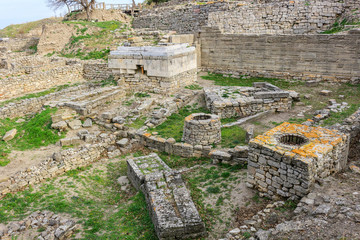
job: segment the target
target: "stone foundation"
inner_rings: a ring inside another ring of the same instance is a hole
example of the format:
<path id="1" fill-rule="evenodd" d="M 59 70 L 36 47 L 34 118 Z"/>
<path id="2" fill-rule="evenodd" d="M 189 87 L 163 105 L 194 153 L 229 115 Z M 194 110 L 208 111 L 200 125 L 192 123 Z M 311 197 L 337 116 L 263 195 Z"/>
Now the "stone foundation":
<path id="1" fill-rule="evenodd" d="M 241 117 L 245 117 L 257 114 L 257 113 L 271 110 L 280 111 L 290 110 L 292 101 L 289 92 L 284 91 L 273 85 L 268 83 L 254 83 L 254 87 L 229 87 L 207 88 L 204 89 L 205 98 L 207 107 L 212 113 L 220 116 L 220 118 Z"/>
<path id="2" fill-rule="evenodd" d="M 131 159 L 127 161 L 128 167 L 128 176 L 131 182 L 137 189 L 142 191 L 145 195 L 148 207 L 155 229 L 157 235 L 160 240 L 171 239 L 183 239 L 203 237 L 206 236 L 205 226 L 201 219 L 197 210 L 183 181 L 179 172 L 171 170 L 156 154 L 151 154 L 147 156 Z"/>
<path id="3" fill-rule="evenodd" d="M 260 191 L 262 195 L 273 198 L 277 196 L 286 197 L 293 197 L 297 198 L 302 197 L 309 193 L 317 179 L 326 177 L 334 173 L 341 171 L 346 166 L 348 154 L 349 142 L 349 137 L 341 132 L 318 127 L 311 127 L 297 124 L 284 123 L 279 126 L 251 140 L 249 145 L 248 176 L 247 185 Z"/>
<path id="4" fill-rule="evenodd" d="M 124 85 L 133 91 L 150 92 L 162 94 L 166 94 L 168 95 L 174 93 L 179 89 L 184 87 L 195 83 L 197 79 L 197 72 L 195 69 L 186 72 L 180 73 L 174 76 L 168 78 L 162 77 L 150 77 L 143 74 L 139 72 L 133 75 L 128 75 L 124 74 L 116 76 L 118 80 L 118 85 Z"/>
<path id="5" fill-rule="evenodd" d="M 220 118 L 216 115 L 200 113 L 195 113 L 185 118 L 184 128 L 182 140 L 186 143 L 193 145 L 198 145 L 207 146 L 212 144 L 221 143 L 221 125 Z"/>

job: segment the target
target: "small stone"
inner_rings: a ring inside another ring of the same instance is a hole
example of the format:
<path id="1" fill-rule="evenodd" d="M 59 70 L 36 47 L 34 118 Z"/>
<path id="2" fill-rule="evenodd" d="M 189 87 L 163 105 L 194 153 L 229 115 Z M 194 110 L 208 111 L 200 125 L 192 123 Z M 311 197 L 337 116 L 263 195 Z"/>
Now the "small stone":
<path id="1" fill-rule="evenodd" d="M 127 146 L 129 142 L 128 138 L 125 138 L 121 139 L 122 140 L 116 142 L 116 144 L 120 147 L 126 147 Z"/>
<path id="2" fill-rule="evenodd" d="M 74 120 L 68 123 L 69 128 L 73 129 L 71 130 L 76 130 L 80 128 L 82 125 L 81 121 L 79 120 Z"/>
<path id="3" fill-rule="evenodd" d="M 25 119 L 21 118 L 17 120 L 16 123 L 20 123 L 25 122 Z"/>
<path id="4" fill-rule="evenodd" d="M 253 226 L 252 228 L 251 226 L 250 231 L 255 232 L 256 232 L 256 230 Z"/>
<path id="5" fill-rule="evenodd" d="M 315 215 L 326 214 L 330 211 L 331 207 L 332 206 L 325 204 L 323 204 L 321 205 L 315 209 L 316 210 L 312 213 Z"/>
<path id="6" fill-rule="evenodd" d="M 121 186 L 128 185 L 130 183 L 128 177 L 126 176 L 122 176 L 118 178 L 117 181 Z"/>
<path id="7" fill-rule="evenodd" d="M 12 140 L 15 136 L 17 132 L 17 129 L 13 129 L 9 131 L 8 131 L 3 138 L 4 141 L 8 141 Z"/>
<path id="8" fill-rule="evenodd" d="M 304 97 L 306 99 L 310 99 L 311 98 L 311 94 L 305 94 Z"/>
<path id="9" fill-rule="evenodd" d="M 117 116 L 113 118 L 112 121 L 114 123 L 122 124 L 125 123 L 125 119 L 121 116 Z"/>
<path id="10" fill-rule="evenodd" d="M 232 231 L 228 232 L 234 236 L 240 233 L 240 229 L 238 228 L 234 228 L 236 229 L 230 230 Z"/>
<path id="11" fill-rule="evenodd" d="M 66 122 L 64 121 L 59 121 L 61 122 L 53 123 L 51 126 L 51 128 L 56 129 L 63 131 L 64 131 L 66 130 L 68 126 Z"/>
<path id="12" fill-rule="evenodd" d="M 333 91 L 327 90 L 322 90 L 320 93 L 320 95 L 326 96 L 330 96 L 332 92 Z"/>
<path id="13" fill-rule="evenodd" d="M 92 127 L 92 120 L 89 118 L 87 118 L 82 125 L 85 129 L 86 128 Z"/>

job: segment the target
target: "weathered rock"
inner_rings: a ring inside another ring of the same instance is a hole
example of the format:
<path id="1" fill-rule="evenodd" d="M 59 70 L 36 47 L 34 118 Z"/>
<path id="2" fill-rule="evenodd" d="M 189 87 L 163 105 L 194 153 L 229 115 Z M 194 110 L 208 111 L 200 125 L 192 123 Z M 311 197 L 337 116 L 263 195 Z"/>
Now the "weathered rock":
<path id="1" fill-rule="evenodd" d="M 89 118 L 87 118 L 82 125 L 84 128 L 88 128 L 92 127 L 92 120 Z"/>
<path id="2" fill-rule="evenodd" d="M 80 128 L 82 125 L 81 121 L 79 120 L 74 120 L 68 123 L 69 128 L 73 129 L 71 130 L 76 130 Z"/>
<path id="3" fill-rule="evenodd" d="M 3 138 L 4 141 L 8 141 L 12 140 L 15 136 L 17 132 L 17 129 L 13 129 L 7 132 L 6 133 Z"/>
<path id="4" fill-rule="evenodd" d="M 126 147 L 129 143 L 129 139 L 128 138 L 125 138 L 121 139 L 122 140 L 116 142 L 116 144 L 120 147 Z"/>
<path id="5" fill-rule="evenodd" d="M 54 129 L 57 129 L 63 131 L 69 128 L 68 127 L 68 126 L 66 122 L 64 121 L 59 121 L 61 122 L 54 123 L 50 126 Z"/>

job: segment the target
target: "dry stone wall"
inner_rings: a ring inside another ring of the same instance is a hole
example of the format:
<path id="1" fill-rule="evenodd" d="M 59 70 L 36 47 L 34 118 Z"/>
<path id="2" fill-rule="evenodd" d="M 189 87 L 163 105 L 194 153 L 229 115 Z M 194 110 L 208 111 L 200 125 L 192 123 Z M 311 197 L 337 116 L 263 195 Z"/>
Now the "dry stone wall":
<path id="1" fill-rule="evenodd" d="M 285 79 L 318 80 L 333 82 L 349 82 L 356 83 L 360 81 L 360 64 L 359 60 L 360 42 L 359 35 L 254 35 L 224 34 L 217 28 L 205 27 L 200 35 L 201 45 L 201 66 L 206 70 L 220 70 L 229 72 L 254 76 L 272 77 Z"/>
<path id="2" fill-rule="evenodd" d="M 167 77 L 156 77 L 148 76 L 144 74 L 138 73 L 131 75 L 123 74 L 114 76 L 118 79 L 118 85 L 123 86 L 125 85 L 134 91 L 148 91 L 156 93 L 171 94 L 175 92 L 179 89 L 184 87 L 195 83 L 197 79 L 197 69 L 192 70 L 188 71 L 177 74 L 177 75 L 166 78 Z"/>
<path id="3" fill-rule="evenodd" d="M 218 26 L 223 32 L 230 33 L 246 33 L 269 34 L 301 34 L 318 33 L 331 28 L 335 21 L 343 15 L 351 22 L 353 15 L 353 10 L 357 11 L 360 4 L 353 1 L 337 1 L 319 0 L 315 1 L 299 0 L 294 1 L 287 1 L 273 2 L 265 4 L 243 4 L 239 3 L 232 11 L 220 11 L 209 13 L 208 26 Z"/>
<path id="4" fill-rule="evenodd" d="M 23 51 L 30 50 L 28 49 L 32 46 L 36 46 L 39 42 L 39 38 L 38 38 L 32 37 L 34 38 L 10 38 L 3 40 L 0 39 L 0 48 L 4 46 L 7 50 L 15 52 L 16 51 Z"/>
<path id="5" fill-rule="evenodd" d="M 103 133 L 98 136 L 96 143 L 83 146 L 79 149 L 68 149 L 56 154 L 56 157 L 52 157 L 44 160 L 37 165 L 30 167 L 23 171 L 18 172 L 9 178 L 0 178 L 0 199 L 4 197 L 7 194 L 23 190 L 30 185 L 36 184 L 45 181 L 45 180 L 62 174 L 70 170 L 86 166 L 100 159 L 103 155 L 107 153 L 107 148 L 115 143 L 116 136 Z"/>
<path id="6" fill-rule="evenodd" d="M 113 75 L 112 70 L 108 68 L 108 64 L 103 62 L 88 62 L 90 63 L 85 63 L 83 69 L 84 78 L 88 80 L 103 80 L 108 79 Z"/>
<path id="7" fill-rule="evenodd" d="M 81 64 L 77 64 L 69 66 L 65 66 L 52 69 L 51 70 L 42 72 L 42 71 L 24 75 L 12 77 L 5 78 L 0 81 L 0 100 L 10 98 L 32 92 L 47 89 L 55 86 L 74 83 L 78 82 L 83 81 L 83 68 Z"/>
<path id="8" fill-rule="evenodd" d="M 263 82 L 255 82 L 253 87 L 229 87 L 207 88 L 204 89 L 205 99 L 207 108 L 214 114 L 218 115 L 222 118 L 241 117 L 241 118 L 254 115 L 258 113 L 273 110 L 281 112 L 289 110 L 291 108 L 292 100 L 288 91 L 284 91 L 277 87 L 271 84 Z"/>
<path id="9" fill-rule="evenodd" d="M 67 95 L 79 95 L 83 91 L 88 89 L 90 87 L 87 85 L 79 85 L 81 86 L 72 87 L 56 92 L 52 93 L 36 98 L 32 98 L 20 100 L 20 101 L 7 104 L 0 108 L 0 119 L 22 117 L 29 114 L 40 111 L 44 106 L 48 102 L 57 100 Z"/>
<path id="10" fill-rule="evenodd" d="M 282 34 L 286 33 L 297 34 L 317 33 L 329 29 L 338 19 L 345 18 L 351 21 L 359 17 L 359 4 L 357 0 L 337 1 L 319 0 L 313 1 L 299 0 L 293 1 L 273 1 L 266 3 L 254 3 L 253 1 L 219 2 L 212 1 L 199 4 L 195 3 L 189 3 L 181 5 L 160 7 L 150 10 L 144 11 L 140 17 L 134 19 L 133 24 L 134 28 L 148 28 L 166 30 L 174 30 L 180 33 L 198 32 L 203 26 L 218 26 L 227 32 L 236 33 L 270 33 Z"/>

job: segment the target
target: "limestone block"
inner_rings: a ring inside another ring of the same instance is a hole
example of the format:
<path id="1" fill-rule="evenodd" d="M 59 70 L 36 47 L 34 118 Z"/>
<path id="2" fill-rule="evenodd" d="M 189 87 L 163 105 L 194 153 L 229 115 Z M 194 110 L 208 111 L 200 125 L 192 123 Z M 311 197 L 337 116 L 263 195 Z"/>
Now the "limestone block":
<path id="1" fill-rule="evenodd" d="M 15 136 L 17 132 L 17 129 L 13 129 L 7 132 L 6 133 L 3 138 L 3 141 L 8 141 L 12 140 Z"/>

